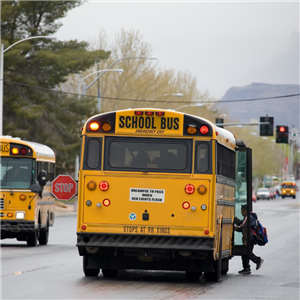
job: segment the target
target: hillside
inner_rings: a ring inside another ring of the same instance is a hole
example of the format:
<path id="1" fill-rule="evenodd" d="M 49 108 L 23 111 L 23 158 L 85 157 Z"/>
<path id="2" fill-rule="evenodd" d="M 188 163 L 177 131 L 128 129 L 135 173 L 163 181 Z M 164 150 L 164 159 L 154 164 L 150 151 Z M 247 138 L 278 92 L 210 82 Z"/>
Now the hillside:
<path id="1" fill-rule="evenodd" d="M 300 85 L 292 85 L 284 84 L 278 85 L 259 83 L 253 83 L 243 87 L 232 87 L 227 91 L 221 100 L 218 108 L 222 108 L 229 116 L 225 118 L 225 122 L 229 120 L 234 120 L 242 122 L 250 122 L 250 119 L 255 119 L 259 120 L 260 116 L 274 116 L 274 126 L 279 125 L 288 125 L 290 128 L 295 127 L 299 129 L 300 126 L 299 121 L 299 109 L 300 97 L 298 96 L 287 98 L 283 98 L 263 100 L 240 102 L 233 102 L 225 103 L 224 101 L 229 100 L 250 99 L 270 97 L 285 95 L 298 94 L 300 93 Z"/>

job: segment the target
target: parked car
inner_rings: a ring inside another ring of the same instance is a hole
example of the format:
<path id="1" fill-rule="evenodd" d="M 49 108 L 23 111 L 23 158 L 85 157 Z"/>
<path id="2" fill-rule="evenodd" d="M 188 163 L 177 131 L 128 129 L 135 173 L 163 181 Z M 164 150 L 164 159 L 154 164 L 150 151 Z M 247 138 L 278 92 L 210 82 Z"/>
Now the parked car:
<path id="1" fill-rule="evenodd" d="M 259 188 L 257 191 L 256 198 L 257 200 L 261 199 L 265 199 L 270 200 L 271 197 L 270 192 L 268 188 Z"/>
<path id="2" fill-rule="evenodd" d="M 270 197 L 271 199 L 275 199 L 276 197 L 276 190 L 273 188 L 269 188 L 270 193 Z"/>

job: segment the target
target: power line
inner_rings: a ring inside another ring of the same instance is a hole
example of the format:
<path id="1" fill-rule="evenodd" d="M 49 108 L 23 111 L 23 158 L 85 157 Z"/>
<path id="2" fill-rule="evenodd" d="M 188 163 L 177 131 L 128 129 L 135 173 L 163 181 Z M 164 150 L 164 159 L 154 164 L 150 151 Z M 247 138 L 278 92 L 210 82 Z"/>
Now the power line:
<path id="1" fill-rule="evenodd" d="M 300 93 L 296 94 L 294 94 L 277 96 L 267 97 L 255 98 L 243 99 L 216 101 L 198 101 L 204 104 L 208 104 L 212 103 L 216 104 L 234 102 L 241 102 L 258 101 L 274 99 L 289 98 L 300 96 Z M 122 101 L 142 101 L 154 103 L 160 103 L 164 102 L 171 103 L 175 103 L 192 104 L 197 103 L 199 102 L 185 101 L 176 101 L 158 100 L 138 99 L 118 98 L 102 96 L 100 97 L 103 99 L 115 100 Z M 99 96 L 85 95 L 75 93 L 59 91 L 41 87 L 31 85 L 14 81 L 4 80 L 4 82 L 14 83 L 15 84 L 41 90 L 45 90 L 58 93 L 84 97 L 91 98 L 96 98 Z"/>

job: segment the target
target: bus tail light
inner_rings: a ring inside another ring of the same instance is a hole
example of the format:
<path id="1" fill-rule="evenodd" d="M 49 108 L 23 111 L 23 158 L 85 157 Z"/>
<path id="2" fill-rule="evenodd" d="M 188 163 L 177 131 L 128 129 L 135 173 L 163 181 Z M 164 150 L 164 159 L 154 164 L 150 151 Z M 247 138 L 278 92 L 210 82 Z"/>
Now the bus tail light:
<path id="1" fill-rule="evenodd" d="M 187 194 L 191 194 L 194 193 L 195 189 L 195 187 L 191 184 L 187 184 L 185 187 L 185 191 Z"/>
<path id="2" fill-rule="evenodd" d="M 112 127 L 112 125 L 108 122 L 104 122 L 102 125 L 102 130 L 106 132 L 110 131 Z"/>
<path id="3" fill-rule="evenodd" d="M 195 134 L 197 131 L 196 125 L 188 125 L 187 130 L 188 133 L 191 134 Z"/>
<path id="4" fill-rule="evenodd" d="M 7 213 L 7 217 L 13 217 L 13 213 Z"/>
<path id="5" fill-rule="evenodd" d="M 86 225 L 82 225 L 81 228 L 82 230 L 86 230 L 87 228 L 87 226 Z"/>
<path id="6" fill-rule="evenodd" d="M 111 203 L 112 202 L 108 199 L 104 199 L 103 202 L 102 202 L 105 207 L 108 207 Z"/>
<path id="7" fill-rule="evenodd" d="M 184 202 L 182 205 L 183 208 L 185 209 L 189 209 L 190 207 L 190 203 L 188 202 Z"/>
<path id="8" fill-rule="evenodd" d="M 95 181 L 92 180 L 88 182 L 87 185 L 87 189 L 91 191 L 94 191 L 96 189 L 97 185 Z"/>
<path id="9" fill-rule="evenodd" d="M 98 130 L 100 126 L 98 122 L 92 122 L 89 124 L 89 128 L 93 131 L 97 131 Z"/>
<path id="10" fill-rule="evenodd" d="M 209 132 L 209 128 L 205 125 L 201 126 L 200 130 L 201 134 L 205 135 Z"/>
<path id="11" fill-rule="evenodd" d="M 204 234 L 206 235 L 210 235 L 208 234 L 210 233 L 208 229 L 206 229 L 205 231 L 204 229 Z"/>
<path id="12" fill-rule="evenodd" d="M 26 200 L 26 198 L 27 198 L 25 194 L 20 194 L 19 199 L 22 201 Z"/>
<path id="13" fill-rule="evenodd" d="M 101 191 L 105 191 L 108 190 L 109 186 L 109 183 L 106 181 L 102 181 L 101 183 L 100 181 L 99 187 Z"/>
<path id="14" fill-rule="evenodd" d="M 200 195 L 202 195 L 206 194 L 207 190 L 207 187 L 206 186 L 202 184 L 203 185 L 198 186 L 197 191 Z"/>

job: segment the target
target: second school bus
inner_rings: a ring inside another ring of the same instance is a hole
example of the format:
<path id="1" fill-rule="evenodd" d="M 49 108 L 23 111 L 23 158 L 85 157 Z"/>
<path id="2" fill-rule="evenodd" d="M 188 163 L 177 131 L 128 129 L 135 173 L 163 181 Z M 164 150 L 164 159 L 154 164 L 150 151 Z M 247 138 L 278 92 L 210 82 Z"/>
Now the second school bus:
<path id="1" fill-rule="evenodd" d="M 79 174 L 78 201 L 77 244 L 80 256 L 83 256 L 83 270 L 86 276 L 98 276 L 100 269 L 105 277 L 113 277 L 122 269 L 170 270 L 185 271 L 189 279 L 198 279 L 203 272 L 207 281 L 218 281 L 222 275 L 228 272 L 230 257 L 249 253 L 250 245 L 242 243 L 241 233 L 233 231 L 234 216 L 241 218 L 240 205 L 248 204 L 248 212 L 251 211 L 252 176 L 251 171 L 251 149 L 227 130 L 218 127 L 204 118 L 169 110 L 155 109 L 129 109 L 101 114 L 92 117 L 86 122 L 82 132 L 82 147 Z"/>
<path id="2" fill-rule="evenodd" d="M 0 143 L 1 147 L 0 176 L 1 183 L 0 190 L 0 205 L 1 239 L 15 238 L 19 241 L 26 241 L 28 246 L 36 247 L 38 240 L 40 245 L 47 245 L 49 236 L 49 227 L 53 226 L 54 222 L 54 206 L 55 202 L 51 192 L 51 182 L 54 178 L 55 173 L 55 154 L 52 149 L 45 145 L 28 141 L 24 141 L 19 138 L 14 138 L 10 136 L 0 136 Z"/>

